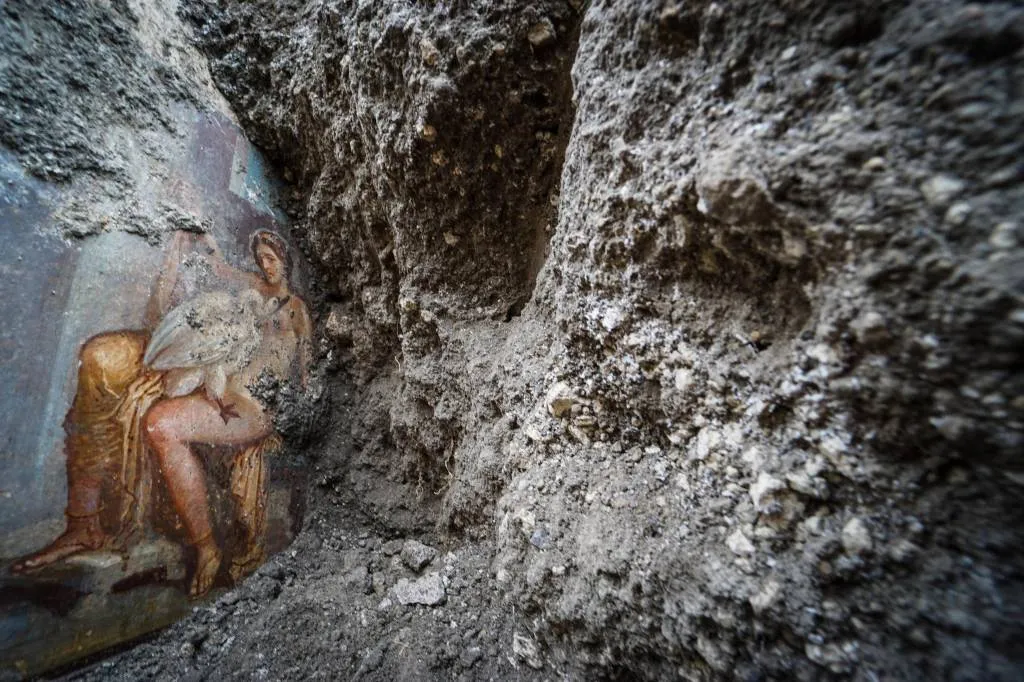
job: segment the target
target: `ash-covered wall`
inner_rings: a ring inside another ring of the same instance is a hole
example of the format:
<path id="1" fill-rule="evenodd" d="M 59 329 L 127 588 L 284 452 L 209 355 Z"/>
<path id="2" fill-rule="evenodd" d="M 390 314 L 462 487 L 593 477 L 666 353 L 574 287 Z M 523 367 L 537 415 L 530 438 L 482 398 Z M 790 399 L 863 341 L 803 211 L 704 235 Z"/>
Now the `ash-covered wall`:
<path id="1" fill-rule="evenodd" d="M 1021 286 L 1021 11 L 1007 3 L 911 2 L 553 2 L 237 4 L 211 9 L 201 33 L 219 83 L 257 137 L 288 167 L 306 196 L 306 237 L 333 303 L 327 328 L 344 371 L 356 376 L 355 457 L 337 464 L 374 518 L 402 529 L 435 523 L 456 537 L 495 539 L 494 583 L 529 620 L 546 663 L 570 671 L 592 666 L 606 674 L 814 677 L 1013 676 L 1020 610 Z M 382 478 L 418 493 L 419 506 L 394 501 Z"/>

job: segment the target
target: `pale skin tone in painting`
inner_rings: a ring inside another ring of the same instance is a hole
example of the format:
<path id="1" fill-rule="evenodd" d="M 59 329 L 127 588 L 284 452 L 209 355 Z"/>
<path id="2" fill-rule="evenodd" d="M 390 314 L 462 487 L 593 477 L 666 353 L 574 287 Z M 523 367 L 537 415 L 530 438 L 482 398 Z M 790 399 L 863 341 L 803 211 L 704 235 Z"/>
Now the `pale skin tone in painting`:
<path id="1" fill-rule="evenodd" d="M 241 272 L 232 268 L 219 258 L 214 264 L 218 276 L 255 289 L 266 299 L 274 298 L 283 303 L 262 325 L 262 341 L 259 352 L 243 370 L 229 379 L 222 403 L 231 409 L 227 413 L 200 391 L 185 396 L 165 399 L 155 405 L 146 415 L 146 434 L 168 486 L 174 505 L 197 552 L 197 567 L 190 586 L 190 596 L 200 596 L 210 590 L 223 558 L 213 535 L 204 465 L 190 446 L 195 443 L 244 447 L 259 441 L 273 433 L 272 418 L 247 388 L 261 373 L 268 371 L 281 379 L 297 374 L 302 383 L 306 385 L 309 362 L 311 323 L 305 304 L 289 290 L 286 262 L 281 253 L 270 244 L 257 240 L 254 254 L 260 269 L 259 274 Z M 215 251 L 215 245 L 203 239 Z"/>

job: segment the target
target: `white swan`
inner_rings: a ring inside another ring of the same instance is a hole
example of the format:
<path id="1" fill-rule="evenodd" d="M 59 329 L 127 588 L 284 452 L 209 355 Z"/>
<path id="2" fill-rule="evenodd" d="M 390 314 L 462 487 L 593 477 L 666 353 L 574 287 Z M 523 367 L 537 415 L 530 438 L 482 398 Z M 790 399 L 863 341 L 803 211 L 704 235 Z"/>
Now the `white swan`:
<path id="1" fill-rule="evenodd" d="M 224 422 L 237 415 L 232 406 L 224 404 L 223 399 L 228 379 L 248 365 L 259 348 L 262 338 L 260 327 L 263 321 L 277 312 L 288 300 L 280 301 L 276 298 L 264 299 L 257 290 L 249 289 L 240 294 L 218 291 L 201 294 L 179 305 L 167 313 L 153 334 L 144 353 L 143 362 L 148 368 L 166 372 L 164 380 L 166 394 L 171 397 L 184 396 L 204 386 L 208 398 L 217 404 Z"/>

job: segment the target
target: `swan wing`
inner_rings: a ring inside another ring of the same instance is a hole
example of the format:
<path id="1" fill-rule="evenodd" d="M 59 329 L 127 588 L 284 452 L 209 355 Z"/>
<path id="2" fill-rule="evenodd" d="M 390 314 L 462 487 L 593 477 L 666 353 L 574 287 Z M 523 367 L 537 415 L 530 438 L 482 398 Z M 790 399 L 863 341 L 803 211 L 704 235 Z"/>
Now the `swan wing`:
<path id="1" fill-rule="evenodd" d="M 235 348 L 241 340 L 248 337 L 255 324 L 252 314 L 246 315 L 234 296 L 226 292 L 215 292 L 199 296 L 171 310 L 163 319 L 151 338 L 143 358 L 144 364 L 156 370 L 168 370 L 178 368 L 200 367 L 222 362 L 231 357 Z"/>

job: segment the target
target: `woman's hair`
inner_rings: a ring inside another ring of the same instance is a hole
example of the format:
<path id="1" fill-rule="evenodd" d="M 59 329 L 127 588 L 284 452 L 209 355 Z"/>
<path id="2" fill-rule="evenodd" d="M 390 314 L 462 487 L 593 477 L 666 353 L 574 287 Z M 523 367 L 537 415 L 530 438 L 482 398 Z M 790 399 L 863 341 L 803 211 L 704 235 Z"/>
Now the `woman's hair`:
<path id="1" fill-rule="evenodd" d="M 257 249 L 260 245 L 264 245 L 271 249 L 283 263 L 285 268 L 285 279 L 289 280 L 292 269 L 292 260 L 287 245 L 281 236 L 275 232 L 267 229 L 260 229 L 253 233 L 250 239 L 250 250 L 255 261 L 259 266 L 259 259 L 257 253 Z"/>

